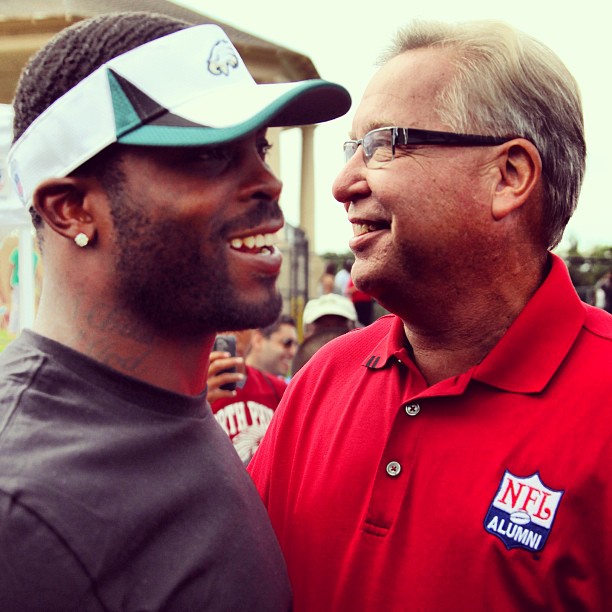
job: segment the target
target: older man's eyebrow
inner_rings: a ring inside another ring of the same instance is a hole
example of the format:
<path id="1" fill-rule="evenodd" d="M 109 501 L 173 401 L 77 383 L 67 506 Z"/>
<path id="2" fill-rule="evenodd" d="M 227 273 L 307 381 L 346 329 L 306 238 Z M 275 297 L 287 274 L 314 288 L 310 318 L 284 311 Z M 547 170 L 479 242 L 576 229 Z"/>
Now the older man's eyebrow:
<path id="1" fill-rule="evenodd" d="M 363 133 L 361 137 L 371 131 L 375 129 L 386 127 L 392 127 L 396 125 L 395 121 L 388 119 L 384 119 L 380 120 L 370 121 L 365 124 Z M 355 132 L 351 131 L 349 134 L 349 140 L 357 140 Z"/>

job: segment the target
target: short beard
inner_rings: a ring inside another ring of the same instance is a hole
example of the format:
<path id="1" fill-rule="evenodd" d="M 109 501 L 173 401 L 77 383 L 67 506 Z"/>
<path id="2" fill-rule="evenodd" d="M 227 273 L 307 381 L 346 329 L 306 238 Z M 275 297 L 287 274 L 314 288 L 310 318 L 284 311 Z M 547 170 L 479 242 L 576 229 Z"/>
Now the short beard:
<path id="1" fill-rule="evenodd" d="M 152 329 L 159 336 L 192 339 L 220 331 L 263 327 L 273 322 L 281 311 L 282 300 L 274 278 L 261 279 L 262 283 L 269 283 L 269 299 L 258 302 L 247 301 L 230 282 L 227 260 L 222 250 L 214 261 L 209 261 L 202 255 L 202 241 L 207 239 L 169 217 L 157 222 L 147 216 L 143 207 L 129 197 L 115 182 L 109 197 L 117 244 L 115 263 L 118 298 L 127 311 L 138 321 Z M 226 229 L 210 226 L 208 237 L 226 235 Z M 278 208 L 277 202 L 262 202 L 257 214 L 268 205 Z"/>

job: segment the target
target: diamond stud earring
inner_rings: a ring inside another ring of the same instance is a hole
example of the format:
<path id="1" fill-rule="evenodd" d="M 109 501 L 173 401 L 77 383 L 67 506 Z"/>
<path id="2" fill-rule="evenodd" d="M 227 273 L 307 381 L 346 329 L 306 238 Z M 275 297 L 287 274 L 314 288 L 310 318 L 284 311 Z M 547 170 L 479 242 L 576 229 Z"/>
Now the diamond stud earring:
<path id="1" fill-rule="evenodd" d="M 76 245 L 82 248 L 88 245 L 89 241 L 88 237 L 85 233 L 81 232 L 74 237 L 74 241 Z"/>

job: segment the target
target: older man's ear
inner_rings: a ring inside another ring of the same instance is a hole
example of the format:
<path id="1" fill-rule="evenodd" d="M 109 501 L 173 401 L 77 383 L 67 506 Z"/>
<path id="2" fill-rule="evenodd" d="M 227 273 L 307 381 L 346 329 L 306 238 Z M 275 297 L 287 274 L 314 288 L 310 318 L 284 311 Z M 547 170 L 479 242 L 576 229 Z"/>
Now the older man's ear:
<path id="1" fill-rule="evenodd" d="M 500 145 L 500 154 L 498 158 L 499 176 L 499 182 L 496 188 L 492 204 L 492 215 L 496 220 L 500 220 L 513 211 L 519 208 L 527 201 L 538 185 L 542 171 L 542 163 L 539 153 L 534 145 L 526 139 L 519 138 Z"/>

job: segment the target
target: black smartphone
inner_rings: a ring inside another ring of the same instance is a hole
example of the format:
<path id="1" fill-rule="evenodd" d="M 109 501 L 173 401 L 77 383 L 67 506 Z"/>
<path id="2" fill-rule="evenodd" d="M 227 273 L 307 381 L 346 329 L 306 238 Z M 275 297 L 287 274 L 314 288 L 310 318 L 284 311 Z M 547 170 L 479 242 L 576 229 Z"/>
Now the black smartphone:
<path id="1" fill-rule="evenodd" d="M 232 357 L 236 356 L 236 339 L 234 335 L 218 335 L 215 340 L 213 347 L 213 351 L 221 351 L 230 353 Z M 236 389 L 237 382 L 230 382 L 220 386 L 222 390 L 232 391 Z M 236 373 L 236 367 L 232 367 L 221 371 L 218 373 Z"/>

